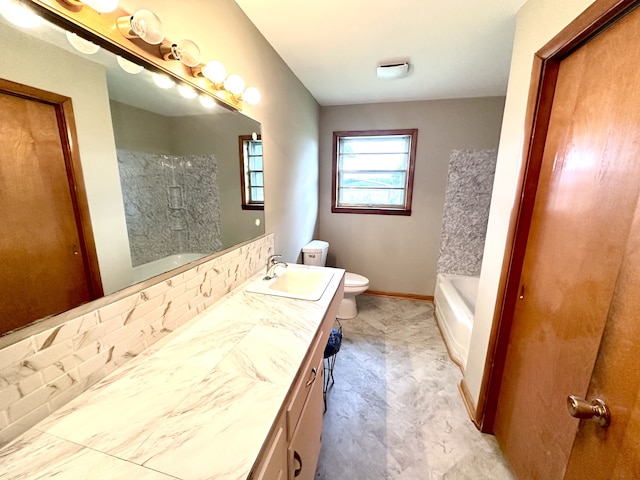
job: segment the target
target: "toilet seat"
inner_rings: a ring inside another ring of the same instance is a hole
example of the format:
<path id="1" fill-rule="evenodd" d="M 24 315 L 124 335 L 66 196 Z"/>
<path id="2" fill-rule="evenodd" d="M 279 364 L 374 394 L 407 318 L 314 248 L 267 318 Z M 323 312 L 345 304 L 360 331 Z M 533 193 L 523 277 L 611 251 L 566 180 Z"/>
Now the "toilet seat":
<path id="1" fill-rule="evenodd" d="M 369 280 L 365 277 L 361 275 L 353 273 L 347 272 L 345 274 L 345 281 L 344 283 L 345 287 L 364 287 L 369 285 Z"/>

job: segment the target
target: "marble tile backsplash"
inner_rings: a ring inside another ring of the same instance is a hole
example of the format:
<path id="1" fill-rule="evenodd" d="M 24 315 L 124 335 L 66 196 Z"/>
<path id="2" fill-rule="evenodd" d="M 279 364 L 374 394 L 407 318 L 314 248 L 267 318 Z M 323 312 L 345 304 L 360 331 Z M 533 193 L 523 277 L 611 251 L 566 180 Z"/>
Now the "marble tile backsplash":
<path id="1" fill-rule="evenodd" d="M 272 233 L 200 265 L 82 316 L 13 344 L 0 350 L 0 446 L 9 442 L 150 346 L 203 311 L 263 268 L 267 257 L 273 253 L 274 238 Z"/>
<path id="2" fill-rule="evenodd" d="M 481 267 L 497 156 L 497 150 L 453 150 L 450 155 L 450 162 L 449 166 L 437 271 L 441 273 L 479 276 Z"/>

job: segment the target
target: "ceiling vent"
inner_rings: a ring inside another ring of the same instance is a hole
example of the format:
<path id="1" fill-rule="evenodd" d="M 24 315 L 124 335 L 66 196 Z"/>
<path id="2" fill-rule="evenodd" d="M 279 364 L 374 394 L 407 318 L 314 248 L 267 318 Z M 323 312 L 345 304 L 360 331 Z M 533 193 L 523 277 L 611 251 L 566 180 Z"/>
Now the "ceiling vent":
<path id="1" fill-rule="evenodd" d="M 402 62 L 398 63 L 380 64 L 377 68 L 377 78 L 386 80 L 391 79 L 395 79 L 404 77 L 408 74 L 409 70 L 409 62 Z"/>

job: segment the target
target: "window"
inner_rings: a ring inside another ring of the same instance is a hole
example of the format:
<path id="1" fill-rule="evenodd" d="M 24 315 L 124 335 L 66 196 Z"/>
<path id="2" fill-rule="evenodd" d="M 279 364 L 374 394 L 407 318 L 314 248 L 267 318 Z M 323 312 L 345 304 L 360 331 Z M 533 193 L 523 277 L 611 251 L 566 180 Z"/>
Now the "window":
<path id="1" fill-rule="evenodd" d="M 393 215 L 411 215 L 411 204 L 418 129 L 399 130 L 334 132 L 332 203 L 332 212 L 337 213 L 386 214 Z"/>
<path id="2" fill-rule="evenodd" d="M 242 209 L 247 210 L 264 210 L 264 179 L 262 149 L 261 136 L 254 137 L 250 135 L 244 135 L 239 137 L 240 159 L 241 184 L 242 202 Z"/>

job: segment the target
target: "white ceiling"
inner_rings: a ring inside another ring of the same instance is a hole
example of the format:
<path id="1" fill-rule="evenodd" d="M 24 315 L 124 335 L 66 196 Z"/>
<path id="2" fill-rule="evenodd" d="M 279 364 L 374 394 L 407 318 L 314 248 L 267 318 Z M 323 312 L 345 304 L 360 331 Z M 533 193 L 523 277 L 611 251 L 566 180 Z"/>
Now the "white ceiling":
<path id="1" fill-rule="evenodd" d="M 526 0 L 261 0 L 235 0 L 242 9 L 321 105 L 331 105 L 504 95 L 506 90 L 516 13 Z M 412 66 L 407 77 L 394 80 L 377 80 L 376 73 L 377 64 L 408 60 Z"/>

